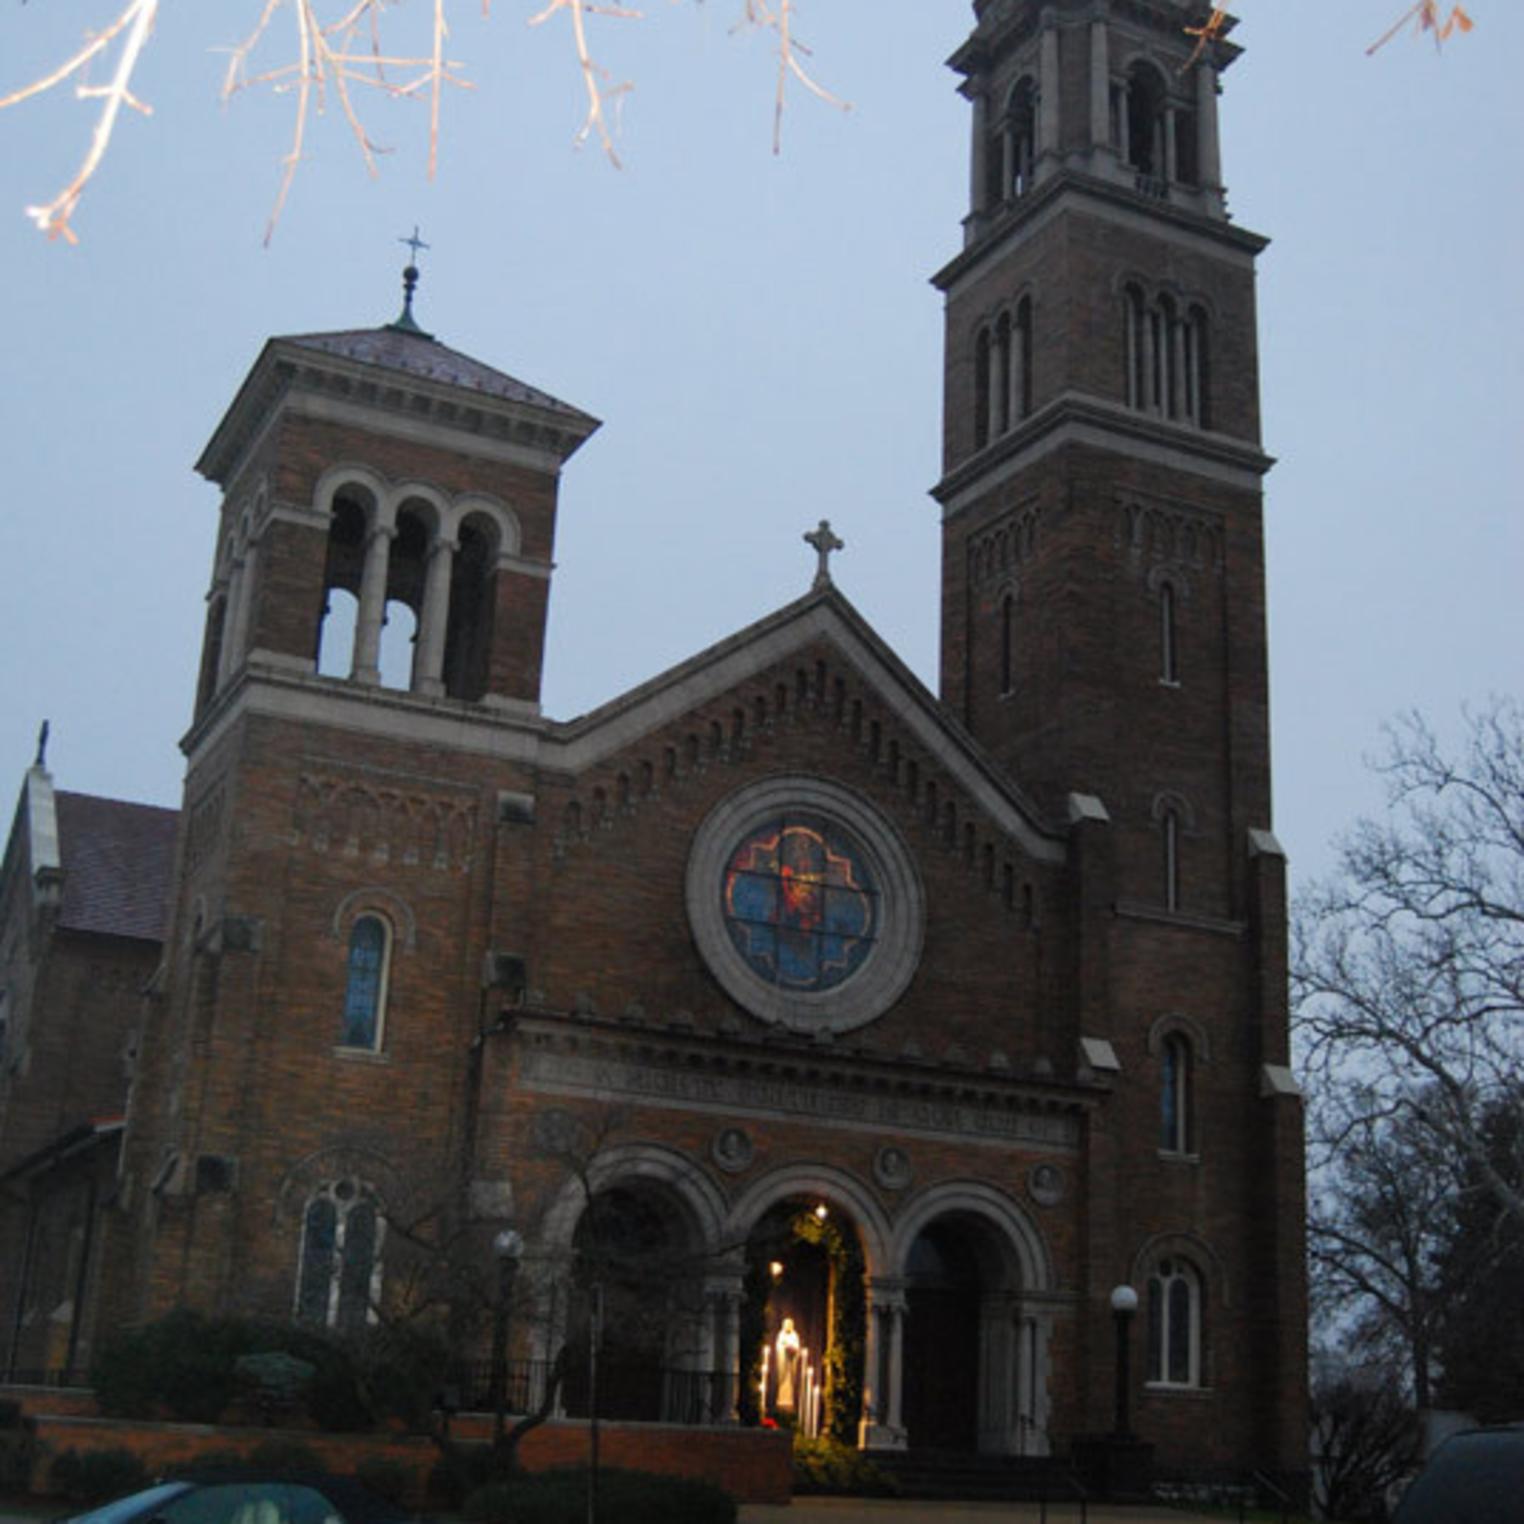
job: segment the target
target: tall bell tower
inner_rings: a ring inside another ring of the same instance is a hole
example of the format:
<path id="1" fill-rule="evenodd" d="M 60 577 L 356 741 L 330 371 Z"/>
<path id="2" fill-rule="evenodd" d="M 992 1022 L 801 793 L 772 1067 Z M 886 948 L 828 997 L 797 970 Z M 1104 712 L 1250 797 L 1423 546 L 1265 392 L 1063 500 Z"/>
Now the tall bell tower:
<path id="1" fill-rule="evenodd" d="M 970 199 L 962 250 L 935 278 L 946 299 L 943 475 L 934 493 L 943 510 L 942 697 L 978 739 L 1053 816 L 1071 821 L 1076 948 L 1058 994 L 1113 1072 L 1114 1099 L 1091 1123 L 1092 1186 L 1083 1212 L 1082 1298 L 1101 1309 L 1113 1284 L 1138 1288 L 1148 1337 L 1138 1430 L 1183 1455 L 1199 1422 L 1159 1341 L 1167 1316 L 1152 1303 L 1183 1264 L 1212 1314 L 1188 1380 L 1215 1393 L 1217 1441 L 1294 1474 L 1304 1462 L 1301 1104 L 1288 1068 L 1283 859 L 1270 829 L 1269 735 L 1261 481 L 1271 464 L 1260 445 L 1254 264 L 1267 241 L 1230 220 L 1223 186 L 1218 117 L 1219 80 L 1240 52 L 1204 0 L 975 0 L 976 28 L 950 61 L 972 108 Z M 1100 1430 L 1112 1356 L 1097 1318 L 1082 1341 L 1086 1421 Z"/>
<path id="2" fill-rule="evenodd" d="M 944 510 L 942 694 L 975 733 L 1052 809 L 1075 791 L 1105 799 L 1121 835 L 1137 838 L 1124 892 L 1143 898 L 1180 896 L 1187 856 L 1200 908 L 1229 911 L 1231 844 L 1269 817 L 1269 787 L 1260 479 L 1270 464 L 1259 443 L 1254 260 L 1266 242 L 1228 219 L 1221 180 L 1217 105 L 1220 76 L 1240 50 L 1220 36 L 1200 47 L 1186 28 L 1204 24 L 1211 7 L 1187 0 L 978 0 L 976 31 L 951 61 L 973 108 L 971 198 L 963 250 L 935 279 L 946 295 L 944 474 L 935 492 Z M 1171 818 L 1174 885 L 1161 884 L 1165 848 L 1147 845 Z"/>

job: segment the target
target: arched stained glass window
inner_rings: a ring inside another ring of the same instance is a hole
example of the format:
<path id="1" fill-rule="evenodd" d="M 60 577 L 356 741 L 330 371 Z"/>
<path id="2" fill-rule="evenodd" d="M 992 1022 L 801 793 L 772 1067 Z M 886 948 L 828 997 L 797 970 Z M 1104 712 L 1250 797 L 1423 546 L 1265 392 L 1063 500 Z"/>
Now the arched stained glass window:
<path id="1" fill-rule="evenodd" d="M 375 1049 L 379 1047 L 384 1003 L 390 934 L 386 924 L 379 916 L 367 915 L 357 919 L 351 931 L 347 963 L 347 979 L 340 1042 L 345 1047 Z"/>
<path id="2" fill-rule="evenodd" d="M 311 1199 L 304 1214 L 297 1283 L 296 1315 L 300 1320 L 351 1333 L 360 1331 L 371 1318 L 379 1290 L 380 1246 L 384 1227 L 373 1192 L 361 1182 L 348 1179 L 325 1184 Z"/>

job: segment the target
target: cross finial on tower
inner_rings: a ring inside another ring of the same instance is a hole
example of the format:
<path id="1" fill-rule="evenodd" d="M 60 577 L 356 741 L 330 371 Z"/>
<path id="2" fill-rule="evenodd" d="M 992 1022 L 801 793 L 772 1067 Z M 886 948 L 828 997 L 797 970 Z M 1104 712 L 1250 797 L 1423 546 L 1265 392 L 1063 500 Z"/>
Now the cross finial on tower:
<path id="1" fill-rule="evenodd" d="M 417 334 L 423 337 L 430 337 L 417 323 L 413 316 L 412 305 L 420 274 L 416 261 L 419 251 L 430 247 L 420 236 L 416 223 L 412 235 L 398 240 L 410 248 L 413 260 L 403 270 L 404 298 L 403 310 L 396 321 L 389 326 L 394 330 Z"/>
<path id="2" fill-rule="evenodd" d="M 46 751 L 50 728 L 48 719 L 44 719 L 41 724 L 38 735 L 36 759 L 34 765 L 39 768 L 46 768 Z"/>
<path id="3" fill-rule="evenodd" d="M 834 534 L 828 520 L 822 518 L 816 530 L 803 534 L 803 541 L 814 548 L 818 557 L 818 566 L 813 585 L 816 590 L 832 586 L 832 581 L 829 568 L 829 558 L 832 553 L 845 547 L 845 541 Z"/>

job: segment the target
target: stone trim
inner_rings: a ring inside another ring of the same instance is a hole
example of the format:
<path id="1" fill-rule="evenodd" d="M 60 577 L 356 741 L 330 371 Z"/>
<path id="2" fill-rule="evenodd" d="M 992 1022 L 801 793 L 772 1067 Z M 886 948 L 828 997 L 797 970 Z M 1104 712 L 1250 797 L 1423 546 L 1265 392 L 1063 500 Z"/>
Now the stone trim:
<path id="1" fill-rule="evenodd" d="M 520 1082 L 528 1092 L 623 1100 L 730 1118 L 792 1119 L 874 1135 L 911 1133 L 944 1139 L 1075 1154 L 1081 1146 L 1081 1113 L 1097 1104 L 1093 1091 L 1082 1098 L 1065 1085 L 1052 1093 L 1021 1082 L 998 1082 L 974 1073 L 940 1074 L 929 1066 L 787 1054 L 766 1043 L 745 1044 L 734 1038 L 662 1042 L 652 1031 L 620 1032 L 611 1024 L 575 1023 L 556 1018 L 520 1016 L 512 1039 L 521 1046 Z"/>

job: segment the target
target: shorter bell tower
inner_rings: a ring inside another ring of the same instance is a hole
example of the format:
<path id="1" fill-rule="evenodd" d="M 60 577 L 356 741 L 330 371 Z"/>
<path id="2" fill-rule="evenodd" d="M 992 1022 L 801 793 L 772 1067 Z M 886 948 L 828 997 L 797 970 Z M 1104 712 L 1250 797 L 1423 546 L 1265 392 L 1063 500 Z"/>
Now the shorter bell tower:
<path id="1" fill-rule="evenodd" d="M 441 344 L 417 324 L 411 311 L 418 270 L 408 266 L 404 309 L 396 322 L 380 328 L 270 339 L 196 466 L 225 491 L 197 697 L 198 721 L 253 667 L 525 713 L 538 709 L 560 469 L 598 424 L 579 410 Z"/>

